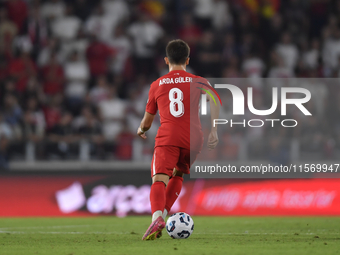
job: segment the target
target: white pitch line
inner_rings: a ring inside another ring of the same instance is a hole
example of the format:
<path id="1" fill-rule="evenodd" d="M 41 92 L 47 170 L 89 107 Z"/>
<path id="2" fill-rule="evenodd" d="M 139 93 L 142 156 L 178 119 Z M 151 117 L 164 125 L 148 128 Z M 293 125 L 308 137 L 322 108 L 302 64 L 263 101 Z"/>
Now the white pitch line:
<path id="1" fill-rule="evenodd" d="M 129 234 L 128 232 L 124 233 L 125 232 L 51 232 L 39 231 L 33 232 L 15 231 L 0 231 L 0 234 Z"/>
<path id="2" fill-rule="evenodd" d="M 217 235 L 215 234 L 220 235 L 295 235 L 292 233 L 194 233 L 194 235 Z M 310 233 L 298 233 L 298 235 L 315 235 L 319 234 L 320 235 L 327 234 L 336 235 L 340 235 L 340 233 L 314 233 L 308 232 Z"/>
<path id="3" fill-rule="evenodd" d="M 48 228 L 57 229 L 69 228 L 80 227 L 85 227 L 108 226 L 105 224 L 102 224 L 98 225 L 68 225 L 50 226 L 40 226 L 22 227 L 10 227 L 0 228 L 0 231 L 4 230 L 13 229 L 50 229 Z"/>
<path id="4" fill-rule="evenodd" d="M 28 232 L 22 231 L 0 231 L 0 234 L 70 234 L 74 235 L 81 234 L 107 234 L 105 235 L 114 234 L 130 234 L 130 232 L 99 232 L 101 231 L 93 232 L 77 232 L 79 231 L 71 232 L 53 232 L 47 231 L 49 232 L 43 231 Z M 295 235 L 292 233 L 218 233 L 218 235 Z M 194 233 L 194 235 L 216 235 L 216 233 Z M 320 234 L 322 233 L 299 233 L 299 235 L 313 235 Z M 323 233 L 321 234 L 336 235 L 340 235 L 340 233 Z"/>

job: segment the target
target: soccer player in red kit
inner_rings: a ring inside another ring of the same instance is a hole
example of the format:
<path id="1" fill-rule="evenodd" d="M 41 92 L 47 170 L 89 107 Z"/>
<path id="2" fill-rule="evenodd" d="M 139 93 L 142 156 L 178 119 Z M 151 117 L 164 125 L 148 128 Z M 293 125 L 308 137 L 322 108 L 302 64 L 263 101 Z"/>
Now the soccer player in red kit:
<path id="1" fill-rule="evenodd" d="M 189 63 L 189 58 L 190 48 L 183 40 L 174 40 L 169 42 L 166 48 L 166 56 L 164 60 L 169 67 L 169 73 L 161 77 L 151 84 L 148 100 L 144 117 L 138 129 L 137 134 L 144 139 L 146 139 L 145 132 L 150 129 L 156 113 L 159 110 L 161 125 L 156 136 L 154 152 L 151 167 L 151 174 L 153 183 L 151 187 L 150 196 L 152 215 L 152 222 L 142 239 L 145 240 L 153 240 L 161 236 L 161 232 L 165 225 L 164 219 L 179 195 L 182 187 L 183 175 L 190 173 L 189 169 L 199 153 L 203 144 L 203 136 L 199 116 L 199 101 L 202 90 L 196 88 L 196 84 L 193 89 L 191 85 L 196 83 L 199 88 L 202 83 L 209 84 L 205 79 L 186 72 L 186 67 Z M 217 128 L 212 126 L 208 139 L 208 148 L 213 149 L 218 144 Z M 217 119 L 219 112 L 219 105 L 212 104 L 209 94 L 207 98 L 210 101 L 211 119 Z"/>

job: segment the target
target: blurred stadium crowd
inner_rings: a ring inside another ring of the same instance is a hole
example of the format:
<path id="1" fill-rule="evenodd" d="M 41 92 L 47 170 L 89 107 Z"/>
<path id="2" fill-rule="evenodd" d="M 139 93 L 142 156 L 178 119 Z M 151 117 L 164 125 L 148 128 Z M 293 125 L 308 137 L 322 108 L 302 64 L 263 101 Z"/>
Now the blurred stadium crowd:
<path id="1" fill-rule="evenodd" d="M 188 71 L 204 77 L 249 78 L 291 78 L 295 77 L 312 78 L 338 78 L 340 62 L 340 0 L 150 0 L 7 0 L 0 3 L 0 107 L 0 165 L 5 168 L 9 159 L 76 159 L 89 156 L 94 159 L 140 160 L 152 154 L 152 141 L 143 146 L 136 139 L 135 132 L 143 115 L 150 83 L 168 71 L 163 61 L 165 44 L 171 39 L 180 38 L 188 42 L 191 48 L 191 63 Z M 238 159 L 240 150 L 239 139 L 248 137 L 253 143 L 248 144 L 255 157 L 264 158 L 278 150 L 278 155 L 269 156 L 284 161 L 290 147 L 285 151 L 287 138 L 298 137 L 301 149 L 313 157 L 335 158 L 340 147 L 340 88 L 318 83 L 311 93 L 318 98 L 311 107 L 316 109 L 312 117 L 292 134 L 275 128 L 272 137 L 267 129 L 258 133 L 250 129 L 240 131 L 232 129 L 221 137 L 223 141 L 223 158 Z M 264 105 L 271 104 L 271 96 L 266 100 L 266 88 L 260 85 L 255 86 L 257 96 Z M 150 132 L 151 138 L 157 130 L 156 124 Z M 262 150 L 257 146 L 266 137 Z"/>

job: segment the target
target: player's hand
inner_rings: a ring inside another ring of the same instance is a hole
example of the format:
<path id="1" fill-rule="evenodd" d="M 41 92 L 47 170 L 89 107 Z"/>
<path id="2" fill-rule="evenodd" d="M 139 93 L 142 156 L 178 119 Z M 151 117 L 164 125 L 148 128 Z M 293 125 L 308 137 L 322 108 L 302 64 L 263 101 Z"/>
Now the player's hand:
<path id="1" fill-rule="evenodd" d="M 208 140 L 207 145 L 209 149 L 210 150 L 214 149 L 217 145 L 219 141 L 217 133 L 217 131 L 211 131 L 208 137 Z"/>
<path id="2" fill-rule="evenodd" d="M 144 139 L 148 138 L 147 137 L 145 134 L 145 132 L 142 132 L 141 128 L 139 127 L 137 131 L 137 135 Z"/>

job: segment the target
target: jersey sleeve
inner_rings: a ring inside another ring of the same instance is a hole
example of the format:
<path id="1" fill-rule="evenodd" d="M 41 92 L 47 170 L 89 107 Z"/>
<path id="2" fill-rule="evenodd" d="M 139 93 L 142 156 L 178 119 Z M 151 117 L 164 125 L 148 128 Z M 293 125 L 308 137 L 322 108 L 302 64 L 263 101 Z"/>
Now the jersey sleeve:
<path id="1" fill-rule="evenodd" d="M 155 115 L 157 112 L 158 108 L 155 96 L 155 91 L 157 87 L 156 87 L 154 83 L 152 83 L 150 87 L 148 100 L 147 103 L 146 108 L 146 112 L 151 113 L 149 114 Z"/>

